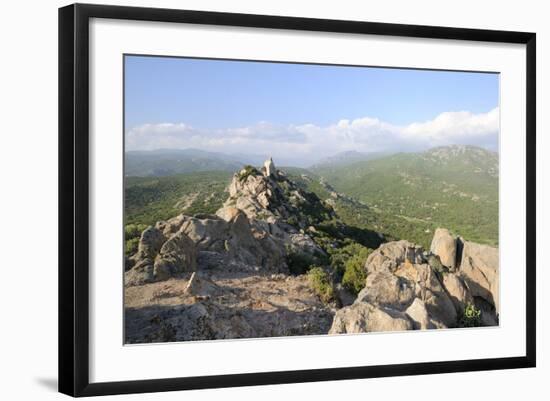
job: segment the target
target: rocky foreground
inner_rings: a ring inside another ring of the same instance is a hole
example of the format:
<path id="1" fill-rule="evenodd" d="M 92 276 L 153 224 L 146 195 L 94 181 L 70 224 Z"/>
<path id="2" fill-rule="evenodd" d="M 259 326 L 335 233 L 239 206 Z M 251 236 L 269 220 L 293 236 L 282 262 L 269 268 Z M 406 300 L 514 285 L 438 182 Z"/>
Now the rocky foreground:
<path id="1" fill-rule="evenodd" d="M 329 334 L 422 329 L 451 328 L 459 326 L 467 309 L 474 307 L 479 311 L 479 326 L 498 326 L 498 249 L 487 246 L 464 241 L 460 238 L 454 238 L 446 229 L 438 229 L 434 236 L 430 252 L 426 252 L 420 247 L 406 241 L 389 242 L 380 246 L 367 260 L 365 266 L 367 276 L 365 288 L 360 292 L 352 305 L 341 309 L 336 312 Z"/>
<path id="2" fill-rule="evenodd" d="M 260 171 L 249 166 L 235 174 L 228 190 L 228 199 L 215 215 L 177 216 L 167 221 L 161 221 L 143 231 L 137 252 L 127 259 L 125 275 L 125 341 L 131 343 L 348 333 L 464 327 L 476 319 L 477 325 L 498 325 L 498 249 L 465 241 L 442 228 L 436 231 L 429 251 L 406 241 L 387 242 L 370 254 L 364 266 L 366 277 L 365 286 L 356 297 L 337 283 L 330 283 L 334 291 L 330 300 L 324 299 L 312 287 L 307 275 L 291 271 L 290 261 L 300 258 L 316 261 L 326 257 L 326 252 L 314 239 L 316 222 L 335 216 L 334 209 L 314 195 L 301 189 L 269 160 Z"/>

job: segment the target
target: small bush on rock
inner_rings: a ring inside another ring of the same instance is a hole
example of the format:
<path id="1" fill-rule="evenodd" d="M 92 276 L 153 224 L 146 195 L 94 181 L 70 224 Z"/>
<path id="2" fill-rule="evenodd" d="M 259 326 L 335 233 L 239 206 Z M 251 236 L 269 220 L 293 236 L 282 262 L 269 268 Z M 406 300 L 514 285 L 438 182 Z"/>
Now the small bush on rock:
<path id="1" fill-rule="evenodd" d="M 125 240 L 128 240 L 134 238 L 138 238 L 142 235 L 141 234 L 148 226 L 144 224 L 127 224 L 125 227 Z"/>
<path id="2" fill-rule="evenodd" d="M 459 321 L 459 327 L 477 327 L 481 326 L 481 310 L 477 308 L 472 304 L 468 304 L 465 308 L 463 315 Z"/>
<path id="3" fill-rule="evenodd" d="M 124 231 L 125 237 L 125 256 L 129 257 L 134 254 L 138 250 L 138 246 L 141 234 L 148 226 L 144 224 L 127 224 Z"/>
<path id="4" fill-rule="evenodd" d="M 312 266 L 308 273 L 308 278 L 310 285 L 315 292 L 323 302 L 327 303 L 334 300 L 334 289 L 328 273 L 322 268 L 318 266 Z"/>
<path id="5" fill-rule="evenodd" d="M 137 238 L 141 237 L 141 233 L 147 228 L 147 224 L 127 224 L 124 228 L 124 239 L 128 240 L 134 238 L 138 237 Z"/>
<path id="6" fill-rule="evenodd" d="M 131 239 L 126 241 L 125 244 L 125 254 L 127 257 L 131 256 L 137 252 L 139 243 L 139 238 L 133 238 Z"/>
<path id="7" fill-rule="evenodd" d="M 299 222 L 297 218 L 295 216 L 291 216 L 287 218 L 286 222 L 291 225 L 295 227 L 297 227 L 299 226 Z"/>

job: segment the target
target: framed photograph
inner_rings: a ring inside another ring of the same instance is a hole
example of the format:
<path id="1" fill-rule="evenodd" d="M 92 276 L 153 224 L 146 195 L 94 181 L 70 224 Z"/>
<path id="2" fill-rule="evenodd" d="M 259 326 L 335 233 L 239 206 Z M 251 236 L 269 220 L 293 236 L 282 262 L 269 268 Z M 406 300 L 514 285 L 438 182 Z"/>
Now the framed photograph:
<path id="1" fill-rule="evenodd" d="M 59 9 L 59 391 L 74 396 L 82 396 L 535 367 L 535 33 L 194 11 L 77 4 Z"/>

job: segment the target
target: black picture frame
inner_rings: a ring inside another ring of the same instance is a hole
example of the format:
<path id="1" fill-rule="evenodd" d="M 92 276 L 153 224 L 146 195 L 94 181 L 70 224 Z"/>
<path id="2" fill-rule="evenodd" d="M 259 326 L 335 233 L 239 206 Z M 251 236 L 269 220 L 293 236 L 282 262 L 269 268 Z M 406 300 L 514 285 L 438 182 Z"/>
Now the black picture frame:
<path id="1" fill-rule="evenodd" d="M 535 172 L 536 160 L 536 33 L 395 24 L 212 12 L 81 4 L 74 4 L 59 9 L 59 343 L 59 391 L 72 396 L 88 396 L 258 385 L 442 373 L 535 367 L 536 363 L 536 186 Z M 89 129 L 89 89 L 88 71 L 89 51 L 89 22 L 91 18 L 98 18 L 279 29 L 476 41 L 524 44 L 526 48 L 526 200 L 527 204 L 526 217 L 526 355 L 518 357 L 388 365 L 222 375 L 95 383 L 89 382 L 89 221 Z"/>

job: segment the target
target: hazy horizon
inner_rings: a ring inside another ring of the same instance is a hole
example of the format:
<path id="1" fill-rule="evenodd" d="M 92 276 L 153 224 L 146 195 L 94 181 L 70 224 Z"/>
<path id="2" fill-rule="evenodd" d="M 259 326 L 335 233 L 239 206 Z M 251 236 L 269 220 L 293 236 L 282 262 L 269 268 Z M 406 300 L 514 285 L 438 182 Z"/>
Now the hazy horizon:
<path id="1" fill-rule="evenodd" d="M 362 155 L 366 157 L 378 155 L 383 156 L 389 156 L 400 153 L 415 153 L 427 151 L 441 146 L 427 148 L 423 150 L 415 151 L 375 152 L 359 152 L 354 150 L 338 152 L 327 156 L 318 158 L 308 162 L 297 163 L 293 162 L 293 158 L 283 157 L 279 158 L 269 154 L 255 154 L 239 153 L 237 154 L 221 152 L 217 152 L 194 148 L 164 148 L 145 150 L 141 149 L 137 150 L 125 150 L 125 153 L 133 153 L 176 152 L 204 152 L 213 155 L 217 155 L 230 158 L 231 160 L 245 164 L 255 164 L 260 165 L 266 160 L 270 158 L 279 166 L 307 168 L 319 163 L 348 154 L 353 154 Z M 467 146 L 480 148 L 498 154 L 498 149 L 494 150 L 475 145 L 465 145 L 451 144 L 444 147 L 457 146 Z"/>

